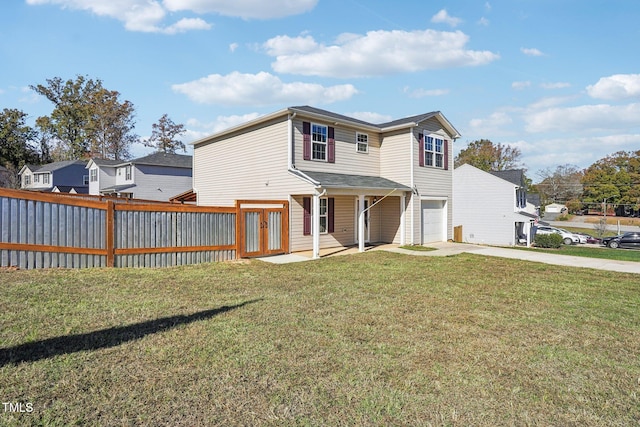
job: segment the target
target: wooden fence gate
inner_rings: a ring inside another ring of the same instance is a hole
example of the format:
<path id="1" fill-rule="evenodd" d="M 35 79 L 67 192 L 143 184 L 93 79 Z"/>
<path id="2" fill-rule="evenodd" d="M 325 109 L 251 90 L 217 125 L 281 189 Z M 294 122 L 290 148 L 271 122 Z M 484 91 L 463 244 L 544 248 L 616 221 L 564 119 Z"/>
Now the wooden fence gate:
<path id="1" fill-rule="evenodd" d="M 288 201 L 268 201 L 242 200 L 236 202 L 236 217 L 239 221 L 236 239 L 239 250 L 239 257 L 254 257 L 287 253 L 289 244 L 289 205 Z"/>

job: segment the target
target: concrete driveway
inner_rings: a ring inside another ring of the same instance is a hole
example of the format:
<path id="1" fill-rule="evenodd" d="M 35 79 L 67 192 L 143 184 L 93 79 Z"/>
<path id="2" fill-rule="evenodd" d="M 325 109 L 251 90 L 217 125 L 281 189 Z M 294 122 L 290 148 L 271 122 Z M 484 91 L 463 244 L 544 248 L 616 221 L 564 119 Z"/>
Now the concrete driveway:
<path id="1" fill-rule="evenodd" d="M 449 256 L 464 253 L 471 253 L 482 255 L 524 260 L 562 266 L 585 268 L 628 273 L 640 274 L 640 262 L 620 261 L 544 253 L 540 252 L 460 243 L 444 242 L 424 245 L 437 249 L 433 251 L 415 251 L 400 248 L 396 245 L 387 244 L 383 245 L 368 247 L 367 250 L 382 250 L 416 256 Z M 284 263 L 306 261 L 311 260 L 311 252 L 300 252 L 296 253 L 260 258 L 262 261 L 274 263 Z M 358 247 L 349 247 L 347 248 L 337 248 L 325 249 L 321 251 L 321 258 L 333 256 L 353 254 L 358 252 Z"/>

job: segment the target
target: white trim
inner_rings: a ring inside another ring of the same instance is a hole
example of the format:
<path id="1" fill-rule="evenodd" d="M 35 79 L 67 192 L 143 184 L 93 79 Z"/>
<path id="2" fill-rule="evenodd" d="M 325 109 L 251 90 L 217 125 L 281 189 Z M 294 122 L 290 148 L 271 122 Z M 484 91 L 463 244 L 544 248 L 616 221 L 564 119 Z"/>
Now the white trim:
<path id="1" fill-rule="evenodd" d="M 330 126 L 312 122 L 310 125 L 310 141 L 311 145 L 310 150 L 311 151 L 310 156 L 310 160 L 315 161 L 324 162 L 328 162 L 329 138 L 329 127 Z M 314 126 L 326 128 L 326 135 L 325 133 L 326 141 L 324 142 L 314 142 L 313 136 L 314 134 L 313 130 Z M 314 144 L 324 145 L 325 148 L 324 153 L 324 159 L 314 158 Z"/>
<path id="2" fill-rule="evenodd" d="M 414 152 L 413 148 L 414 144 L 414 127 L 412 126 L 409 133 L 410 147 L 410 186 L 412 190 L 411 198 L 409 203 L 410 217 L 410 237 L 409 242 L 411 245 L 415 244 L 415 205 L 414 203 L 416 195 L 412 192 L 415 188 L 414 171 Z"/>
<path id="3" fill-rule="evenodd" d="M 361 132 L 356 131 L 356 145 L 355 143 L 356 148 L 356 152 L 362 154 L 368 154 L 369 152 L 369 134 Z M 359 141 L 359 136 L 362 136 L 366 136 L 366 143 L 362 142 Z M 365 145 L 365 150 L 363 151 L 359 150 L 359 145 L 361 144 Z"/>

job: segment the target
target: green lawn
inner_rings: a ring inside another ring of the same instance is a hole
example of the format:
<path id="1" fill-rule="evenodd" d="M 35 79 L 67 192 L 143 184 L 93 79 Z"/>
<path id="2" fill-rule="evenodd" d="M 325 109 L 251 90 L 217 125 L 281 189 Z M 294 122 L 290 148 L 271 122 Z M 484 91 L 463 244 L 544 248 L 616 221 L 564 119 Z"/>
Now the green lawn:
<path id="1" fill-rule="evenodd" d="M 606 259 L 622 261 L 627 261 L 640 262 L 640 251 L 631 249 L 612 249 L 601 246 L 597 247 L 581 245 L 563 245 L 557 249 L 533 248 L 528 248 L 519 246 L 513 247 L 516 249 L 531 251 L 535 251 L 563 255 L 577 256 L 593 258 Z"/>
<path id="2" fill-rule="evenodd" d="M 124 269 L 0 271 L 0 400 L 33 405 L 33 413 L 0 412 L 0 425 L 152 425 L 406 425 L 443 426 L 550 425 L 611 426 L 636 425 L 640 417 L 640 282 L 637 275 L 569 268 L 468 254 L 446 257 L 420 257 L 379 251 L 278 266 L 257 261 L 209 264 L 165 269 Z"/>

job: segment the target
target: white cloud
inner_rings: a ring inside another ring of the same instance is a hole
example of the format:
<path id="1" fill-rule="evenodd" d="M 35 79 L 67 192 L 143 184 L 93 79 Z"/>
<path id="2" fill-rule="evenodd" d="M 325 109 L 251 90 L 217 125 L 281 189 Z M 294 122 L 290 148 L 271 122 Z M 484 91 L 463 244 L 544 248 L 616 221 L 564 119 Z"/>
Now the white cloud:
<path id="1" fill-rule="evenodd" d="M 570 83 L 564 82 L 557 82 L 553 83 L 544 83 L 540 84 L 540 87 L 544 89 L 557 89 L 566 88 L 571 86 Z"/>
<path id="2" fill-rule="evenodd" d="M 169 13 L 183 11 L 200 14 L 214 13 L 246 19 L 267 19 L 278 18 L 306 12 L 314 8 L 318 0 L 272 0 L 268 2 L 260 0 L 166 0 L 162 1 L 158 0 L 26 0 L 26 4 L 33 5 L 51 4 L 66 8 L 87 11 L 99 16 L 104 16 L 116 19 L 122 22 L 127 30 L 132 31 L 155 33 L 174 34 L 194 30 L 208 30 L 212 25 L 200 18 L 183 18 L 172 24 L 164 25 L 163 22 Z"/>
<path id="3" fill-rule="evenodd" d="M 368 122 L 368 123 L 377 124 L 385 123 L 393 120 L 392 116 L 386 115 L 381 114 L 373 112 L 353 112 L 351 113 L 346 113 L 345 116 L 351 117 Z"/>
<path id="4" fill-rule="evenodd" d="M 261 116 L 262 114 L 253 112 L 241 115 L 219 116 L 213 121 L 205 123 L 193 118 L 188 120 L 186 124 L 187 128 L 187 132 L 183 138 L 186 143 L 194 141 L 210 135 L 253 120 Z"/>
<path id="5" fill-rule="evenodd" d="M 257 74 L 243 74 L 236 71 L 227 75 L 212 74 L 206 77 L 186 83 L 172 85 L 172 89 L 176 92 L 184 94 L 194 102 L 207 104 L 240 105 L 262 105 L 298 103 L 319 104 L 327 104 L 342 100 L 348 99 L 358 93 L 357 89 L 351 84 L 331 86 L 327 87 L 317 84 L 299 82 L 287 83 L 282 82 L 278 77 L 266 72 L 261 72 Z"/>
<path id="6" fill-rule="evenodd" d="M 572 132 L 581 131 L 619 130 L 627 128 L 638 127 L 638 118 L 640 114 L 640 103 L 621 106 L 613 106 L 605 104 L 595 105 L 587 105 L 563 108 L 551 108 L 544 111 L 530 113 L 523 115 L 526 123 L 525 129 L 532 133 L 552 131 Z"/>
<path id="7" fill-rule="evenodd" d="M 469 133 L 479 135 L 493 135 L 495 136 L 506 135 L 510 133 L 508 128 L 513 122 L 512 118 L 505 112 L 494 112 L 489 117 L 472 119 L 469 123 Z"/>
<path id="8" fill-rule="evenodd" d="M 482 26 L 488 26 L 490 25 L 490 21 L 486 18 L 485 17 L 481 17 L 478 21 L 477 23 Z"/>
<path id="9" fill-rule="evenodd" d="M 380 31 L 369 31 L 364 35 L 348 34 L 348 37 L 339 37 L 339 41 L 332 45 L 319 44 L 311 36 L 297 37 L 278 36 L 267 41 L 263 46 L 268 54 L 277 57 L 272 66 L 277 73 L 285 73 L 346 78 L 384 75 L 433 69 L 484 65 L 498 59 L 499 55 L 489 51 L 476 51 L 463 49 L 470 37 L 459 31 L 453 32 L 442 32 L 433 30 L 415 31 Z"/>
<path id="10" fill-rule="evenodd" d="M 633 98 L 640 98 L 640 74 L 619 74 L 601 78 L 596 84 L 587 87 L 587 92 L 592 98 L 615 100 Z"/>
<path id="11" fill-rule="evenodd" d="M 442 9 L 430 19 L 432 23 L 443 23 L 447 24 L 452 27 L 455 27 L 463 21 L 459 18 L 450 16 L 446 10 Z"/>
<path id="12" fill-rule="evenodd" d="M 259 0 L 164 0 L 162 4 L 170 11 L 182 11 L 186 10 L 195 12 L 201 14 L 214 13 L 226 16 L 239 17 L 245 19 L 272 19 L 301 14 L 311 11 L 316 5 L 319 0 L 271 0 L 269 1 Z"/>
<path id="13" fill-rule="evenodd" d="M 528 56 L 543 56 L 544 54 L 539 50 L 535 48 L 520 48 L 521 52 Z"/>
<path id="14" fill-rule="evenodd" d="M 238 43 L 232 43 L 229 45 L 229 49 L 233 54 L 238 47 L 239 46 Z"/>
<path id="15" fill-rule="evenodd" d="M 437 96 L 443 96 L 449 94 L 449 89 L 433 89 L 429 90 L 420 88 L 416 89 L 410 89 L 409 87 L 405 87 L 404 92 L 408 97 L 417 99 L 426 97 Z"/>
<path id="16" fill-rule="evenodd" d="M 199 30 L 208 29 L 212 26 L 200 18 L 190 19 L 186 18 L 168 26 L 159 26 L 167 15 L 167 11 L 159 1 L 151 0 L 26 0 L 27 4 L 32 5 L 52 4 L 67 8 L 88 11 L 99 16 L 104 16 L 120 20 L 124 23 L 126 29 L 132 31 L 174 34 L 191 30 Z"/>
<path id="17" fill-rule="evenodd" d="M 517 90 L 521 90 L 531 86 L 531 82 L 529 81 L 520 81 L 516 82 L 513 82 L 511 86 L 512 86 L 513 89 Z"/>
<path id="18" fill-rule="evenodd" d="M 275 56 L 295 54 L 308 53 L 318 49 L 318 45 L 311 36 L 301 36 L 297 37 L 281 36 L 277 36 L 262 44 L 269 56 Z"/>

